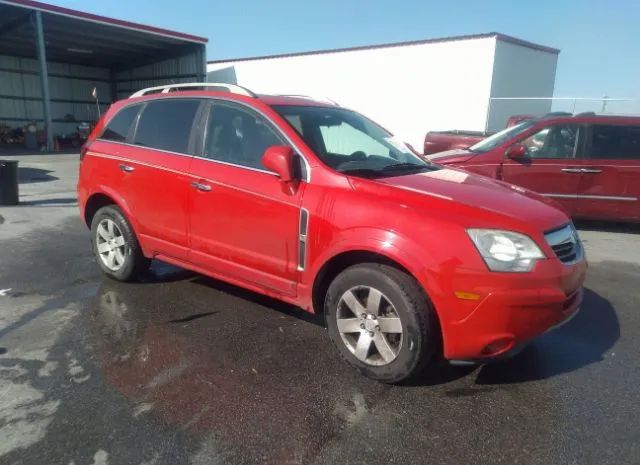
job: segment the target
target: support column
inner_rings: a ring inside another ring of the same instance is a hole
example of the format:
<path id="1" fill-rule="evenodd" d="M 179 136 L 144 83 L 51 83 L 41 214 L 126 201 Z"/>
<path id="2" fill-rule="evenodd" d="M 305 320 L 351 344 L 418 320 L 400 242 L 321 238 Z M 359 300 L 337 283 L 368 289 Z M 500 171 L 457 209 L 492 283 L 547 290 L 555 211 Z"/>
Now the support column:
<path id="1" fill-rule="evenodd" d="M 110 94 L 111 102 L 109 103 L 115 103 L 118 99 L 118 87 L 117 74 L 115 70 L 114 69 L 110 69 Z"/>
<path id="2" fill-rule="evenodd" d="M 46 147 L 48 151 L 52 151 L 54 146 L 53 141 L 53 131 L 51 113 L 48 73 L 42 18 L 42 13 L 38 10 L 34 11 L 35 19 L 35 26 L 37 50 L 41 84 L 43 106 L 46 136 Z"/>
<path id="3" fill-rule="evenodd" d="M 198 78 L 199 82 L 207 82 L 207 66 L 206 47 L 205 43 L 198 46 L 199 48 L 198 59 L 199 63 L 202 68 L 198 72 Z"/>

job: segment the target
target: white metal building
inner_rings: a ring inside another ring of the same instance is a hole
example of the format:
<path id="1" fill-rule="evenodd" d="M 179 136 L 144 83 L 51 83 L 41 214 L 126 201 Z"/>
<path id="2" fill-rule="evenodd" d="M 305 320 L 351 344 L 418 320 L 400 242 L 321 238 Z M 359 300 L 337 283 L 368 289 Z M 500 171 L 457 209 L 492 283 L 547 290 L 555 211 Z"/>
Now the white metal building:
<path id="1" fill-rule="evenodd" d="M 275 94 L 296 94 L 327 98 L 367 115 L 421 151 L 426 131 L 455 129 L 474 130 L 499 130 L 511 114 L 542 114 L 550 111 L 551 101 L 539 100 L 515 101 L 490 99 L 497 97 L 551 97 L 553 93 L 557 61 L 559 50 L 535 44 L 498 33 L 483 34 L 370 46 L 207 62 L 208 81 L 240 84 L 258 93 Z"/>

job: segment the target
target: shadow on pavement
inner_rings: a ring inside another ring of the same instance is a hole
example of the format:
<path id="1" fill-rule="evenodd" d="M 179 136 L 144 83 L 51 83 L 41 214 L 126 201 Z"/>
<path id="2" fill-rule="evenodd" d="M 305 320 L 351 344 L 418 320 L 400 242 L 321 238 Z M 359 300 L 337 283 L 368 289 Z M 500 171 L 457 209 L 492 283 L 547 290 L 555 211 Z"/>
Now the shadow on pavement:
<path id="1" fill-rule="evenodd" d="M 19 184 L 27 184 L 32 183 L 47 182 L 52 181 L 60 179 L 59 178 L 49 174 L 54 171 L 39 168 L 25 167 L 18 167 L 18 178 Z"/>
<path id="2" fill-rule="evenodd" d="M 324 315 L 321 315 L 308 313 L 300 308 L 282 301 L 275 299 L 220 281 L 200 275 L 197 275 L 193 282 L 225 293 L 271 309 L 284 314 L 297 318 L 301 320 L 318 326 L 325 327 Z"/>
<path id="3" fill-rule="evenodd" d="M 583 220 L 575 220 L 574 224 L 578 230 L 623 233 L 629 233 L 640 234 L 640 224 L 616 222 L 593 221 Z"/>
<path id="4" fill-rule="evenodd" d="M 435 363 L 419 377 L 403 384 L 407 386 L 433 386 L 445 384 L 467 376 L 477 369 L 476 385 L 487 385 L 535 381 L 570 372 L 602 360 L 605 354 L 620 337 L 620 329 L 616 311 L 608 300 L 591 290 L 585 289 L 584 300 L 580 312 L 568 323 L 536 339 L 518 355 L 511 359 L 481 366 L 452 366 L 438 356 Z M 273 310 L 281 314 L 321 327 L 325 327 L 324 316 L 310 314 L 297 307 L 245 289 L 167 264 L 156 261 L 142 283 L 151 285 L 184 281 L 189 285 L 193 284 L 223 294 L 231 299 L 235 298 Z M 214 310 L 190 313 L 164 322 L 185 323 L 218 314 L 215 299 L 210 305 Z M 133 286 L 124 293 L 129 299 L 138 293 Z"/>
<path id="5" fill-rule="evenodd" d="M 137 284 L 149 284 L 166 283 L 180 281 L 184 281 L 192 279 L 198 275 L 194 272 L 157 260 L 153 260 L 150 268 L 137 282 Z"/>
<path id="6" fill-rule="evenodd" d="M 615 310 L 609 301 L 593 291 L 585 288 L 584 300 L 580 311 L 573 319 L 563 326 L 546 334 L 535 341 L 517 356 L 507 361 L 484 365 L 477 375 L 476 383 L 483 385 L 526 382 L 544 379 L 561 374 L 571 372 L 588 365 L 602 361 L 606 353 L 620 337 L 620 325 Z"/>
<path id="7" fill-rule="evenodd" d="M 54 205 L 52 206 L 64 205 L 77 204 L 77 199 L 74 197 L 70 197 L 66 198 L 56 198 L 37 200 L 33 200 L 21 201 L 20 204 L 22 206 L 43 206 Z"/>

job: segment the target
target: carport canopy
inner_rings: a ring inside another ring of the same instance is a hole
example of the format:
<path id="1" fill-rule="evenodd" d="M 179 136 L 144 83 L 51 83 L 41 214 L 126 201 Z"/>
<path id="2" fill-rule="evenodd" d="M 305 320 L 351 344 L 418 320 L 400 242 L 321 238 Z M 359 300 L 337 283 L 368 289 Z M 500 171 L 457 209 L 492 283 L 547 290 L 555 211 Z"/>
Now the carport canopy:
<path id="1" fill-rule="evenodd" d="M 47 62 L 55 62 L 107 68 L 111 70 L 112 79 L 119 72 L 193 54 L 197 57 L 197 72 L 190 74 L 191 81 L 206 81 L 206 38 L 87 13 L 29 0 L 0 0 L 0 55 L 38 58 L 46 127 L 51 129 L 51 117 L 48 100 L 49 92 Z M 188 77 L 184 74 L 179 76 L 159 75 L 139 77 L 138 80 L 168 80 Z M 111 100 L 116 100 L 117 90 L 115 84 L 111 83 L 112 91 Z M 48 146 L 52 148 L 50 129 L 48 135 Z"/>

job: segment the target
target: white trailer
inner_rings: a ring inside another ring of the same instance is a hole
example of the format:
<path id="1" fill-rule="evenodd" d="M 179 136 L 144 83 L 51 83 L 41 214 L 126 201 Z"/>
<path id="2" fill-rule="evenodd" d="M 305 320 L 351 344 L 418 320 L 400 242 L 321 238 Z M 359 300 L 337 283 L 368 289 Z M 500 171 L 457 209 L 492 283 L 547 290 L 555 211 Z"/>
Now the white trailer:
<path id="1" fill-rule="evenodd" d="M 421 151 L 426 131 L 456 129 L 484 131 L 501 129 L 511 114 L 543 114 L 550 110 L 551 100 L 490 100 L 496 97 L 552 97 L 559 50 L 535 44 L 497 33 L 484 34 L 389 44 L 207 62 L 208 82 L 224 82 L 244 86 L 257 93 L 274 94 L 292 94 L 326 98 L 365 114 Z"/>

